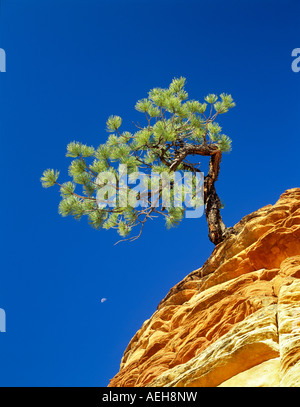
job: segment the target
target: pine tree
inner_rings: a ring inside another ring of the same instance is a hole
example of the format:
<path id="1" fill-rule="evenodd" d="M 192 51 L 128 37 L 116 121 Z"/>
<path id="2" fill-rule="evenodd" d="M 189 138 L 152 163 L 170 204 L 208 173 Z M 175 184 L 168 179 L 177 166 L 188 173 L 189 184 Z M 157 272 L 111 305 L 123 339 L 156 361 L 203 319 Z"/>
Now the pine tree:
<path id="1" fill-rule="evenodd" d="M 178 207 L 173 203 L 176 190 L 174 180 L 171 179 L 175 171 L 200 173 L 200 162 L 194 162 L 197 156 L 209 157 L 209 169 L 204 178 L 204 204 L 210 239 L 216 245 L 232 232 L 232 228 L 225 228 L 220 211 L 222 204 L 216 192 L 215 185 L 219 175 L 222 153 L 231 151 L 231 139 L 222 132 L 222 128 L 215 120 L 235 105 L 231 96 L 224 93 L 219 96 L 211 94 L 205 97 L 203 104 L 196 100 L 188 100 L 188 94 L 185 89 L 185 77 L 174 78 L 168 89 L 154 88 L 148 93 L 148 97 L 140 100 L 135 104 L 135 109 L 144 115 L 145 125 L 136 124 L 133 132 L 121 131 L 122 121 L 121 117 L 113 115 L 108 118 L 105 129 L 110 133 L 106 143 L 96 148 L 74 141 L 67 146 L 66 156 L 73 158 L 69 167 L 69 176 L 73 179 L 62 184 L 58 182 L 59 172 L 52 169 L 45 170 L 41 179 L 42 185 L 46 188 L 56 185 L 60 186 L 61 200 L 58 212 L 63 216 L 72 215 L 77 220 L 86 215 L 91 226 L 97 229 L 116 229 L 123 238 L 129 235 L 133 228 L 139 227 L 139 233 L 128 240 L 134 240 L 140 236 L 146 221 L 160 215 L 164 217 L 168 228 L 179 224 L 184 215 L 186 208 Z M 150 173 L 169 174 L 171 178 L 170 201 L 168 205 L 164 202 L 157 203 L 163 196 L 163 184 L 158 182 L 155 197 L 157 201 L 154 206 L 154 198 L 149 191 Z M 118 168 L 126 168 L 129 179 L 133 182 L 138 176 L 140 183 L 139 190 L 124 183 L 122 173 L 118 172 Z M 193 204 L 195 208 L 200 203 L 196 199 Z M 109 177 L 116 182 L 108 182 Z M 192 188 L 192 196 L 197 189 Z M 137 202 L 144 205 L 137 206 Z M 107 203 L 102 205 L 102 201 Z"/>

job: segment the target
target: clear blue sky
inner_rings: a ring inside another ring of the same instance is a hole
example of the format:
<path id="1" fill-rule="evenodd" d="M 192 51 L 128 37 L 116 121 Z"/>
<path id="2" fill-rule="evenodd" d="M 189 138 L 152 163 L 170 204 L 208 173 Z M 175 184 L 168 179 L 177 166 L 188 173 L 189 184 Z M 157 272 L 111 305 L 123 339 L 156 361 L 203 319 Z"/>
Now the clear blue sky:
<path id="1" fill-rule="evenodd" d="M 114 231 L 92 231 L 84 218 L 80 222 L 58 216 L 59 191 L 42 189 L 39 179 L 43 170 L 50 167 L 60 169 L 62 179 L 66 180 L 69 161 L 65 156 L 66 145 L 73 140 L 96 146 L 106 141 L 105 122 L 110 114 L 123 116 L 126 129 L 130 129 L 135 102 L 146 95 L 150 88 L 167 86 L 174 76 L 187 77 L 187 89 L 191 98 L 200 99 L 209 93 L 231 93 L 238 105 L 222 118 L 223 131 L 233 139 L 233 151 L 223 158 L 217 190 L 226 205 L 223 214 L 226 225 L 233 225 L 245 215 L 276 200 L 286 189 L 299 186 L 300 109 L 300 75 L 291 71 L 292 49 L 300 47 L 299 0 L 230 0 L 224 1 L 160 0 L 1 0 L 0 47 L 6 50 L 8 72 L 0 74 L 1 156 L 1 250 L 0 307 L 7 312 L 7 333 L 0 333 L 0 386 L 105 386 L 117 372 L 122 355 L 130 339 L 155 310 L 158 303 L 176 283 L 202 264 L 212 252 L 213 246 L 208 240 L 205 218 L 184 220 L 177 229 L 166 230 L 161 222 L 148 223 L 139 241 L 114 245 L 118 237 Z"/>

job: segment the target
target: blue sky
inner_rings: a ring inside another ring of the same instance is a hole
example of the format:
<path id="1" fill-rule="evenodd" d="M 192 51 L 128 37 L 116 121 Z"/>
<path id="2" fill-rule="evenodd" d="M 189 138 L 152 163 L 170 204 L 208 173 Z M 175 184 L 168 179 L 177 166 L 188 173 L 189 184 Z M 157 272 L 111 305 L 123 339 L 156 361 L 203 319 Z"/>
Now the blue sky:
<path id="1" fill-rule="evenodd" d="M 118 238 L 114 231 L 92 231 L 84 218 L 80 222 L 58 216 L 59 193 L 53 189 L 42 189 L 39 179 L 43 170 L 50 167 L 60 169 L 62 179 L 66 181 L 69 159 L 65 157 L 66 145 L 74 139 L 95 147 L 106 141 L 105 121 L 112 113 L 122 116 L 127 130 L 138 113 L 134 111 L 135 102 L 155 86 L 166 87 L 175 76 L 185 76 L 190 97 L 199 100 L 209 93 L 232 93 L 237 106 L 222 118 L 223 131 L 233 139 L 232 153 L 223 156 L 220 177 L 215 187 L 225 204 L 223 219 L 231 227 L 245 215 L 276 200 L 286 189 L 299 186 L 300 74 L 291 71 L 292 49 L 300 47 L 299 0 L 229 0 L 225 1 L 157 0 L 1 0 L 0 47 L 6 50 L 8 72 L 0 74 L 2 218 L 1 242 L 0 307 L 6 311 L 7 333 L 0 333 L 0 386 L 105 386 L 118 370 L 122 355 L 130 339 L 155 310 L 158 303 L 176 283 L 202 264 L 212 252 L 214 246 L 208 241 L 206 219 L 185 219 L 177 229 L 166 230 L 161 221 L 149 223 L 138 241 L 113 246 Z"/>

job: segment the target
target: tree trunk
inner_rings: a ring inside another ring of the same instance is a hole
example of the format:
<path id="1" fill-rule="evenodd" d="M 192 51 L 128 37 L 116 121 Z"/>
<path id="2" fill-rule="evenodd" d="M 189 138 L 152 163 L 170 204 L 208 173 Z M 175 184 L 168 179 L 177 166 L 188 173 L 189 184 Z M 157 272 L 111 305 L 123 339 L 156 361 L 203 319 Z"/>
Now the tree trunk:
<path id="1" fill-rule="evenodd" d="M 208 235 L 211 242 L 216 245 L 220 243 L 228 236 L 235 232 L 233 228 L 226 228 L 221 216 L 220 210 L 221 206 L 221 202 L 215 190 L 215 182 L 217 181 L 220 169 L 220 165 L 222 156 L 222 153 L 216 145 L 208 145 L 206 142 L 201 145 L 186 144 L 178 153 L 177 157 L 170 163 L 165 160 L 163 161 L 163 153 L 160 157 L 162 161 L 169 167 L 171 171 L 176 171 L 177 167 L 181 164 L 188 155 L 195 155 L 210 156 L 209 169 L 208 173 L 204 179 L 204 195 L 205 213 L 208 225 L 209 234 Z M 193 165 L 184 164 L 190 167 Z"/>
<path id="2" fill-rule="evenodd" d="M 215 183 L 218 177 L 220 169 L 220 165 L 222 154 L 219 150 L 218 152 L 210 156 L 209 169 L 208 173 L 205 177 L 204 182 L 204 193 L 205 213 L 208 225 L 208 229 L 209 233 L 208 235 L 211 242 L 216 245 L 223 241 L 227 234 L 226 233 L 227 229 L 222 219 L 220 211 L 221 206 L 221 202 L 216 192 L 215 187 Z"/>

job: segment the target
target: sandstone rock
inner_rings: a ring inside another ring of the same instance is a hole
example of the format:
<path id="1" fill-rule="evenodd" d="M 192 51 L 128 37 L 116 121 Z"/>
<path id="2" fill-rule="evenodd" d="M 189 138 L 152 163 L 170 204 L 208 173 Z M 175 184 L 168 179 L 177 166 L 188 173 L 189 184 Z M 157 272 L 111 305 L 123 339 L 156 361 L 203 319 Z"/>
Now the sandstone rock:
<path id="1" fill-rule="evenodd" d="M 151 382 L 150 386 L 181 387 L 209 387 L 216 386 L 240 372 L 260 364 L 265 361 L 279 356 L 279 350 L 276 319 L 276 306 L 272 305 L 254 313 L 242 321 L 238 323 L 228 332 L 210 345 L 198 355 L 186 362 L 166 371 Z"/>
<path id="2" fill-rule="evenodd" d="M 280 381 L 279 377 L 280 363 L 280 357 L 276 357 L 278 358 L 270 359 L 255 366 L 236 375 L 225 381 L 217 387 L 279 387 Z"/>
<path id="3" fill-rule="evenodd" d="M 119 373 L 111 380 L 109 386 L 164 386 L 168 387 L 185 386 L 237 386 L 300 386 L 300 189 L 296 188 L 285 192 L 274 206 L 269 205 L 243 218 L 235 227 L 236 233 L 217 246 L 210 257 L 200 269 L 194 271 L 174 287 L 161 302 L 152 317 L 146 321 L 130 342 L 122 359 Z"/>
<path id="4" fill-rule="evenodd" d="M 288 284 L 282 286 L 279 292 L 278 301 L 278 325 L 280 349 L 280 356 L 281 360 L 280 369 L 281 386 L 290 387 L 300 386 L 300 280 L 295 280 Z M 298 268 L 300 268 L 300 261 L 298 264 Z"/>

